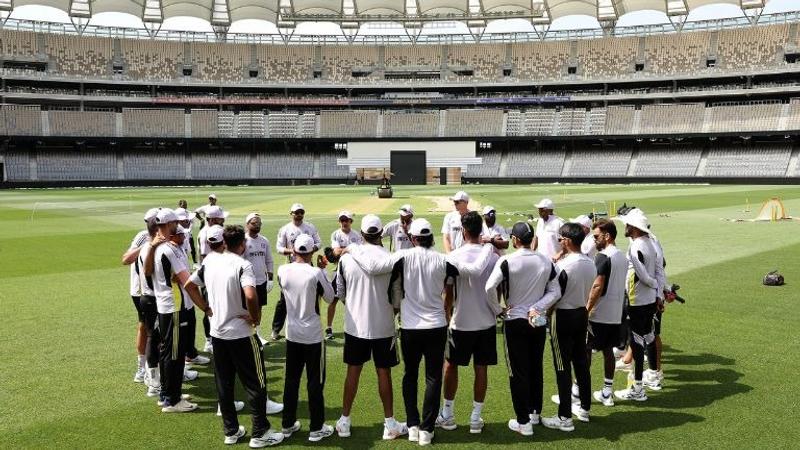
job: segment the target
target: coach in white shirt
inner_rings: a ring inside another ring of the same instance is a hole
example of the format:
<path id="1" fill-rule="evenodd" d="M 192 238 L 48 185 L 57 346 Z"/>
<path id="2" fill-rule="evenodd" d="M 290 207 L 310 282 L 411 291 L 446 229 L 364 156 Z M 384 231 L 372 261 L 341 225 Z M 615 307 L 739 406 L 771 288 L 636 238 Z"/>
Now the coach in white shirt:
<path id="1" fill-rule="evenodd" d="M 262 219 L 258 213 L 250 213 L 245 217 L 246 237 L 246 249 L 243 257 L 252 264 L 256 283 L 256 291 L 259 301 L 259 305 L 263 308 L 267 303 L 267 295 L 272 290 L 274 266 L 271 250 L 271 245 L 267 238 L 260 234 L 262 223 Z M 261 337 L 260 329 L 256 331 L 263 345 L 268 342 L 262 337 Z"/>
<path id="2" fill-rule="evenodd" d="M 534 206 L 538 209 L 538 214 L 540 218 L 537 223 L 535 236 L 533 242 L 532 249 L 542 254 L 551 259 L 555 258 L 560 249 L 558 238 L 558 233 L 560 228 L 565 222 L 553 213 L 555 206 L 552 200 L 545 198 Z"/>
<path id="3" fill-rule="evenodd" d="M 468 207 L 470 197 L 465 191 L 458 191 L 451 199 L 454 203 L 455 210 L 447 214 L 444 219 L 441 231 L 443 235 L 443 245 L 446 254 L 458 248 L 463 244 L 463 236 L 461 230 L 461 216 L 470 211 Z"/>
<path id="4" fill-rule="evenodd" d="M 198 207 L 194 212 L 197 219 L 200 221 L 202 229 L 204 222 L 207 217 L 208 209 L 214 206 L 216 206 L 217 202 L 217 198 L 215 194 L 211 193 L 208 197 L 209 204 Z"/>
<path id="5" fill-rule="evenodd" d="M 413 208 L 409 203 L 401 206 L 398 212 L 399 218 L 387 223 L 381 237 L 390 239 L 389 246 L 389 250 L 393 252 L 396 251 L 413 247 L 408 231 L 409 226 L 413 220 L 414 214 Z"/>
<path id="6" fill-rule="evenodd" d="M 306 235 L 299 235 L 294 242 L 294 262 L 281 266 L 278 270 L 278 282 L 286 302 L 287 312 L 286 339 L 286 353 L 284 387 L 283 436 L 288 437 L 300 429 L 300 422 L 296 420 L 299 388 L 304 366 L 306 371 L 310 425 L 309 441 L 315 442 L 332 435 L 334 428 L 324 423 L 325 408 L 323 392 L 325 380 L 325 351 L 319 313 L 319 296 L 329 303 L 334 300 L 334 290 L 326 275 L 324 262 L 320 267 L 314 267 L 311 262 L 315 247 L 313 237 Z"/>
<path id="7" fill-rule="evenodd" d="M 353 217 L 351 212 L 344 210 L 339 213 L 338 218 L 340 228 L 334 231 L 331 235 L 331 248 L 335 256 L 340 256 L 347 247 L 351 244 L 360 244 L 363 242 L 360 234 L 352 229 Z M 327 324 L 324 337 L 328 340 L 333 340 L 335 337 L 333 333 L 332 326 L 335 315 L 337 301 L 339 300 L 335 299 L 328 305 L 326 318 Z"/>
<path id="8" fill-rule="evenodd" d="M 228 217 L 229 213 L 225 211 L 219 206 L 208 206 L 205 210 L 205 219 L 208 226 L 218 225 L 223 226 L 226 218 Z M 198 246 L 201 257 L 201 260 L 211 251 L 208 245 L 207 236 L 206 237 L 207 229 L 202 227 L 198 234 Z"/>
<path id="9" fill-rule="evenodd" d="M 490 205 L 483 208 L 483 216 L 484 222 L 481 235 L 481 242 L 492 244 L 496 249 L 497 255 L 503 255 L 505 251 L 509 246 L 509 237 L 507 231 L 504 227 L 497 223 L 496 209 Z"/>

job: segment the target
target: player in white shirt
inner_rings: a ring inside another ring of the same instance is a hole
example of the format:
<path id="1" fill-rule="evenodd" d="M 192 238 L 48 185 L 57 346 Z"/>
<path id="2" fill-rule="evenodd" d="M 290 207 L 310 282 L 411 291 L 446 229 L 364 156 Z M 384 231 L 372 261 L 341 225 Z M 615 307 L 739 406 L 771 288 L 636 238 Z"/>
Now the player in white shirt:
<path id="1" fill-rule="evenodd" d="M 353 216 L 351 212 L 344 210 L 339 213 L 338 220 L 340 224 L 340 228 L 334 231 L 331 235 L 331 248 L 335 257 L 340 257 L 344 249 L 351 244 L 360 244 L 363 242 L 360 234 L 352 230 Z M 335 299 L 328 305 L 326 318 L 327 324 L 325 335 L 325 340 L 333 340 L 335 337 L 332 330 L 332 326 L 335 315 L 337 301 L 339 300 Z"/>
<path id="2" fill-rule="evenodd" d="M 504 332 L 511 398 L 516 417 L 508 422 L 508 428 L 525 436 L 533 435 L 533 424 L 539 424 L 542 405 L 543 387 L 542 363 L 546 333 L 544 324 L 539 319 L 545 315 L 546 309 L 536 309 L 542 305 L 551 304 L 560 297 L 555 267 L 549 258 L 531 249 L 533 230 L 527 222 L 517 222 L 512 229 L 510 242 L 517 251 L 499 258 L 492 271 L 485 287 L 490 303 L 496 314 L 505 313 Z M 499 306 L 497 289 L 502 286 L 505 308 Z"/>
<path id="3" fill-rule="evenodd" d="M 399 218 L 387 223 L 383 231 L 382 238 L 389 238 L 389 251 L 392 252 L 413 247 L 408 231 L 409 226 L 413 220 L 414 214 L 413 208 L 409 203 L 401 206 L 398 212 Z"/>
<path id="4" fill-rule="evenodd" d="M 444 405 L 435 424 L 446 430 L 456 429 L 455 414 L 452 410 L 458 384 L 458 366 L 468 366 L 471 358 L 474 365 L 473 409 L 470 418 L 470 433 L 481 433 L 484 423 L 481 415 L 488 383 L 488 366 L 497 364 L 496 339 L 496 315 L 489 303 L 489 298 L 484 288 L 498 257 L 494 252 L 489 259 L 487 267 L 480 273 L 468 276 L 460 275 L 448 289 L 452 289 L 454 306 L 449 323 L 449 335 L 444 372 Z M 469 212 L 462 217 L 462 225 L 464 237 L 464 245 L 450 253 L 449 259 L 455 262 L 461 261 L 472 263 L 478 259 L 482 251 L 481 242 L 485 225 L 477 212 Z"/>
<path id="5" fill-rule="evenodd" d="M 204 224 L 207 217 L 207 212 L 210 207 L 216 206 L 217 202 L 217 198 L 215 194 L 211 193 L 208 197 L 209 203 L 205 205 L 198 207 L 194 212 L 196 218 L 200 221 L 201 225 L 201 229 L 204 228 Z"/>
<path id="6" fill-rule="evenodd" d="M 545 198 L 534 206 L 538 209 L 539 220 L 536 225 L 536 234 L 533 241 L 532 249 L 542 254 L 551 259 L 555 258 L 560 249 L 558 241 L 558 233 L 560 228 L 565 222 L 553 213 L 555 206 L 552 200 Z"/>
<path id="7" fill-rule="evenodd" d="M 198 262 L 196 248 L 192 231 L 192 219 L 186 209 L 182 207 L 180 207 L 174 210 L 179 220 L 179 224 L 184 230 L 186 237 L 184 241 L 183 248 L 187 255 L 191 255 L 193 264 Z"/>
<path id="8" fill-rule="evenodd" d="M 205 220 L 208 226 L 201 228 L 198 234 L 198 246 L 201 257 L 201 262 L 211 251 L 207 234 L 209 226 L 223 226 L 226 218 L 230 214 L 218 206 L 209 204 L 204 207 Z M 203 351 L 208 352 L 212 351 L 210 331 L 210 326 L 208 318 L 204 317 L 203 321 L 204 331 L 206 342 Z"/>
<path id="9" fill-rule="evenodd" d="M 491 206 L 486 206 L 483 210 L 483 215 L 484 223 L 482 227 L 481 242 L 492 244 L 496 249 L 496 253 L 499 255 L 503 255 L 509 246 L 509 238 L 507 230 L 502 226 L 496 222 L 497 218 L 495 208 Z"/>
<path id="10" fill-rule="evenodd" d="M 336 294 L 345 304 L 344 330 L 345 334 L 343 356 L 347 369 L 343 395 L 342 414 L 335 425 L 339 437 L 349 437 L 351 432 L 351 411 L 358 387 L 358 383 L 364 363 L 372 359 L 375 365 L 378 381 L 378 389 L 385 417 L 383 439 L 394 439 L 408 432 L 406 425 L 398 422 L 394 419 L 391 368 L 398 364 L 394 317 L 395 312 L 389 296 L 390 273 L 369 276 L 349 254 L 345 253 L 338 263 L 336 281 Z M 360 249 L 361 257 L 385 261 L 391 254 L 380 244 L 383 227 L 379 217 L 372 215 L 367 215 L 362 218 L 360 230 L 365 244 L 349 246 Z"/>
<path id="11" fill-rule="evenodd" d="M 327 279 L 324 262 L 318 267 L 312 266 L 312 258 L 316 247 L 313 238 L 307 235 L 299 235 L 294 242 L 294 262 L 278 268 L 278 281 L 286 303 L 287 313 L 284 391 L 283 436 L 288 437 L 300 430 L 300 422 L 296 420 L 300 381 L 305 367 L 306 372 L 310 426 L 309 441 L 314 442 L 321 440 L 333 434 L 335 428 L 324 423 L 325 405 L 323 393 L 325 381 L 325 350 L 319 312 L 319 296 L 329 303 L 334 300 L 334 292 L 331 282 Z"/>
<path id="12" fill-rule="evenodd" d="M 226 227 L 224 232 L 225 252 L 210 255 L 184 285 L 195 302 L 204 301 L 198 287 L 205 286 L 209 302 L 206 311 L 211 318 L 211 329 L 215 368 L 215 377 L 223 426 L 225 444 L 236 444 L 246 433 L 244 426 L 239 425 L 234 398 L 234 386 L 237 375 L 245 390 L 252 413 L 252 431 L 249 446 L 254 449 L 278 444 L 284 439 L 283 433 L 271 430 L 266 410 L 267 396 L 266 385 L 267 381 L 261 346 L 254 331 L 261 318 L 261 310 L 255 290 L 255 278 L 252 265 L 241 256 L 246 250 L 244 229 L 239 225 Z"/>
<path id="13" fill-rule="evenodd" d="M 461 216 L 470 211 L 468 207 L 470 198 L 467 193 L 463 191 L 458 191 L 451 199 L 454 203 L 455 210 L 447 214 L 444 219 L 441 232 L 443 235 L 443 245 L 445 253 L 449 253 L 458 248 L 463 244 L 463 236 L 461 232 Z"/>
<path id="14" fill-rule="evenodd" d="M 287 257 L 288 262 L 292 262 L 293 258 L 293 244 L 295 239 L 302 234 L 306 234 L 310 236 L 314 239 L 316 250 L 322 249 L 319 233 L 314 225 L 304 221 L 305 210 L 303 205 L 299 203 L 295 203 L 290 208 L 289 214 L 291 215 L 292 221 L 281 227 L 278 232 L 276 243 L 276 249 L 278 253 Z M 281 338 L 280 332 L 284 325 L 286 318 L 286 310 L 285 301 L 281 295 L 276 306 L 272 322 L 271 340 L 276 341 Z"/>
<path id="15" fill-rule="evenodd" d="M 256 280 L 256 290 L 259 302 L 262 308 L 267 305 L 267 296 L 273 287 L 273 281 L 274 265 L 271 250 L 271 245 L 267 238 L 260 234 L 262 226 L 262 219 L 258 213 L 250 213 L 245 217 L 246 239 L 246 249 L 244 256 L 253 266 L 254 273 Z M 263 346 L 269 342 L 263 338 L 260 328 L 256 330 Z"/>

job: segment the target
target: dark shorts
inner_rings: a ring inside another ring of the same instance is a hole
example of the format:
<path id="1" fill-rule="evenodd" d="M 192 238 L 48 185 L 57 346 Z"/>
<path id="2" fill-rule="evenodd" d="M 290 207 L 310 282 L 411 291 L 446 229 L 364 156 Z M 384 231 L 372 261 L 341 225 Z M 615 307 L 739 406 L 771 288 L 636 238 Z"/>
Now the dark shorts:
<path id="1" fill-rule="evenodd" d="M 144 312 L 141 306 L 140 300 L 140 296 L 131 296 L 133 304 L 137 312 L 138 320 L 139 323 L 144 323 L 145 319 Z"/>
<path id="2" fill-rule="evenodd" d="M 590 349 L 599 350 L 609 349 L 618 345 L 620 340 L 620 324 L 608 324 L 589 321 L 587 343 Z"/>
<path id="3" fill-rule="evenodd" d="M 260 284 L 255 287 L 260 306 L 266 306 L 267 302 L 267 282 Z"/>
<path id="4" fill-rule="evenodd" d="M 471 358 L 475 365 L 486 366 L 497 364 L 496 336 L 496 326 L 491 327 L 483 330 L 471 331 L 449 330 L 446 358 L 449 363 L 461 366 L 468 366 Z"/>
<path id="5" fill-rule="evenodd" d="M 656 336 L 660 336 L 661 331 L 662 317 L 662 311 L 657 310 L 655 314 L 654 321 L 654 335 Z"/>
<path id="6" fill-rule="evenodd" d="M 399 365 L 396 341 L 395 337 L 382 338 L 376 339 L 365 339 L 356 337 L 345 333 L 343 356 L 344 363 L 348 365 L 359 366 L 372 359 L 376 368 L 390 368 Z"/>

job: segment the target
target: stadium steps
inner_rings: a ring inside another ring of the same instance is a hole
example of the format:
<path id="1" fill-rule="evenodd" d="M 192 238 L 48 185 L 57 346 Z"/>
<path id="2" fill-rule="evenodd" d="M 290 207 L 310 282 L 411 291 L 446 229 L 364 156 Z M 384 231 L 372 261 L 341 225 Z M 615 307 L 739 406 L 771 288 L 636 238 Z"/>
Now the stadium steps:
<path id="1" fill-rule="evenodd" d="M 320 178 L 320 156 L 319 152 L 314 152 L 313 157 L 313 166 L 312 177 L 315 178 Z"/>
<path id="2" fill-rule="evenodd" d="M 560 176 L 562 177 L 566 177 L 569 175 L 573 161 L 573 154 L 572 150 L 566 150 L 564 162 Z"/>
<path id="3" fill-rule="evenodd" d="M 500 164 L 499 165 L 498 172 L 498 176 L 499 178 L 503 178 L 507 176 L 508 158 L 508 152 L 507 150 L 503 150 L 501 154 Z"/>
<path id="4" fill-rule="evenodd" d="M 634 175 L 635 173 L 638 160 L 638 156 L 639 152 L 638 150 L 633 150 L 631 156 L 626 174 L 629 177 Z"/>
<path id="5" fill-rule="evenodd" d="M 791 114 L 790 103 L 785 104 L 781 105 L 781 111 L 778 119 L 778 123 L 777 130 L 787 130 L 788 121 Z"/>
<path id="6" fill-rule="evenodd" d="M 188 151 L 185 155 L 186 166 L 185 179 L 189 180 L 193 179 L 193 153 Z"/>
<path id="7" fill-rule="evenodd" d="M 800 172 L 798 172 L 798 166 L 800 163 L 800 148 L 794 147 L 792 151 L 786 173 L 786 177 L 796 177 L 800 176 Z"/>
<path id="8" fill-rule="evenodd" d="M 705 176 L 707 163 L 708 163 L 708 157 L 709 149 L 703 149 L 699 163 L 696 171 L 694 176 L 700 177 Z"/>

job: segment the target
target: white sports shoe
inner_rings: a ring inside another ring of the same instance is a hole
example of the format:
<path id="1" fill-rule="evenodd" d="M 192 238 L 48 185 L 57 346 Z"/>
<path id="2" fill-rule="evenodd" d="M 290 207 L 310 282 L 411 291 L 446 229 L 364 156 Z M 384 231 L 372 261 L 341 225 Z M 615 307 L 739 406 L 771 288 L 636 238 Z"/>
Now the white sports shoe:
<path id="1" fill-rule="evenodd" d="M 633 364 L 632 360 L 630 363 L 625 363 L 623 359 L 620 359 L 616 361 L 615 366 L 615 370 L 618 371 L 632 371 L 633 369 Z"/>
<path id="2" fill-rule="evenodd" d="M 155 397 L 159 396 L 161 392 L 161 388 L 160 384 L 158 385 L 151 385 L 147 387 L 146 397 Z"/>
<path id="3" fill-rule="evenodd" d="M 203 348 L 203 352 L 208 353 L 213 353 L 213 347 L 212 343 L 210 339 L 206 339 L 206 341 Z"/>
<path id="4" fill-rule="evenodd" d="M 242 410 L 243 410 L 244 406 L 245 406 L 243 401 L 234 401 L 235 411 L 238 412 Z M 218 409 L 216 415 L 221 417 L 222 416 L 221 409 L 220 405 L 218 403 Z"/>
<path id="5" fill-rule="evenodd" d="M 337 421 L 335 428 L 338 436 L 343 438 L 350 437 L 351 433 L 350 429 L 351 427 L 351 422 L 340 417 Z"/>
<path id="6" fill-rule="evenodd" d="M 556 416 L 543 418 L 541 420 L 542 424 L 546 427 L 552 429 L 557 429 L 562 431 L 569 432 L 574 431 L 574 426 L 573 422 L 571 418 L 564 418 L 557 415 Z"/>
<path id="7" fill-rule="evenodd" d="M 391 440 L 395 439 L 400 436 L 408 434 L 408 428 L 405 423 L 402 423 L 395 421 L 393 426 L 391 426 L 384 424 L 383 440 Z"/>
<path id="8" fill-rule="evenodd" d="M 589 411 L 585 410 L 578 404 L 573 404 L 571 408 L 572 414 L 576 416 L 579 421 L 588 423 L 590 420 L 590 415 Z"/>
<path id="9" fill-rule="evenodd" d="M 613 349 L 613 354 L 615 359 L 619 359 L 623 357 L 627 353 L 627 349 L 624 349 L 620 350 L 619 348 L 615 347 Z"/>
<path id="10" fill-rule="evenodd" d="M 185 382 L 192 381 L 198 378 L 199 374 L 197 371 L 193 370 L 185 369 L 183 375 L 183 381 Z"/>
<path id="11" fill-rule="evenodd" d="M 145 379 L 145 377 L 146 371 L 144 367 L 139 367 L 136 372 L 134 376 L 133 381 L 137 383 L 143 383 Z"/>
<path id="12" fill-rule="evenodd" d="M 225 436 L 224 440 L 224 444 L 228 445 L 232 445 L 238 443 L 239 439 L 240 439 L 246 435 L 246 431 L 245 427 L 240 425 L 238 431 L 233 435 L 229 436 Z"/>
<path id="13" fill-rule="evenodd" d="M 430 432 L 423 430 L 421 430 L 419 436 L 419 445 L 422 446 L 430 445 L 434 437 L 434 432 Z"/>
<path id="14" fill-rule="evenodd" d="M 301 429 L 301 425 L 299 421 L 295 421 L 295 423 L 289 428 L 282 428 L 282 433 L 284 436 L 284 438 L 289 438 L 293 433 L 298 431 Z"/>
<path id="15" fill-rule="evenodd" d="M 601 403 L 605 406 L 610 407 L 614 406 L 613 394 L 610 394 L 607 396 L 604 395 L 602 390 L 598 391 L 595 391 L 593 394 L 594 399 Z"/>
<path id="16" fill-rule="evenodd" d="M 521 426 L 516 419 L 511 419 L 508 423 L 508 428 L 513 431 L 519 433 L 524 436 L 533 436 L 533 431 L 532 422 L 529 422 Z"/>
<path id="17" fill-rule="evenodd" d="M 531 413 L 530 415 L 529 413 L 530 422 L 532 425 L 536 425 L 540 424 L 541 420 L 541 415 L 537 413 Z"/>
<path id="18" fill-rule="evenodd" d="M 442 415 L 442 412 L 440 412 L 435 421 L 435 426 L 443 429 L 449 431 L 455 430 L 457 427 L 454 416 L 448 417 L 447 418 Z"/>
<path id="19" fill-rule="evenodd" d="M 278 403 L 273 401 L 268 398 L 266 408 L 266 412 L 268 415 L 272 415 L 277 414 L 282 412 L 284 408 L 284 406 L 282 403 Z"/>
<path id="20" fill-rule="evenodd" d="M 419 431 L 420 431 L 418 426 L 411 426 L 413 427 L 408 427 L 408 440 L 411 442 L 418 442 L 419 440 Z"/>
<path id="21" fill-rule="evenodd" d="M 484 420 L 480 417 L 476 420 L 470 420 L 470 433 L 473 434 L 479 434 L 481 433 L 484 426 Z"/>
<path id="22" fill-rule="evenodd" d="M 167 413 L 181 413 L 195 411 L 198 407 L 198 405 L 194 403 L 191 403 L 184 399 L 182 399 L 175 405 L 165 406 L 162 408 L 162 412 Z"/>
<path id="23" fill-rule="evenodd" d="M 560 396 L 557 394 L 553 394 L 551 397 L 551 401 L 556 404 L 560 404 Z M 580 399 L 578 396 L 572 395 L 571 396 L 571 403 L 574 404 L 578 404 L 580 403 Z"/>
<path id="24" fill-rule="evenodd" d="M 164 399 L 160 399 L 156 401 L 157 406 L 162 407 L 166 404 L 166 400 Z M 182 394 L 181 396 L 181 400 L 191 400 L 192 398 L 191 394 Z"/>
<path id="25" fill-rule="evenodd" d="M 250 439 L 249 446 L 251 448 L 261 448 L 269 446 L 273 446 L 279 444 L 284 440 L 284 436 L 281 432 L 277 432 L 271 429 L 266 432 L 260 437 L 253 437 Z"/>
<path id="26" fill-rule="evenodd" d="M 643 401 L 647 401 L 647 396 L 644 388 L 636 389 L 632 387 L 622 390 L 615 391 L 614 394 L 618 399 L 624 400 Z"/>
<path id="27" fill-rule="evenodd" d="M 209 363 L 210 363 L 210 358 L 206 357 L 202 355 L 198 354 L 195 358 L 186 358 L 186 362 L 188 363 L 200 365 L 205 365 Z"/>
<path id="28" fill-rule="evenodd" d="M 334 433 L 334 429 L 331 425 L 323 424 L 320 430 L 310 432 L 308 439 L 311 442 L 317 442 L 332 435 Z"/>
<path id="29" fill-rule="evenodd" d="M 648 369 L 643 372 L 643 384 L 646 388 L 657 391 L 662 389 L 663 373 L 664 372 Z"/>

